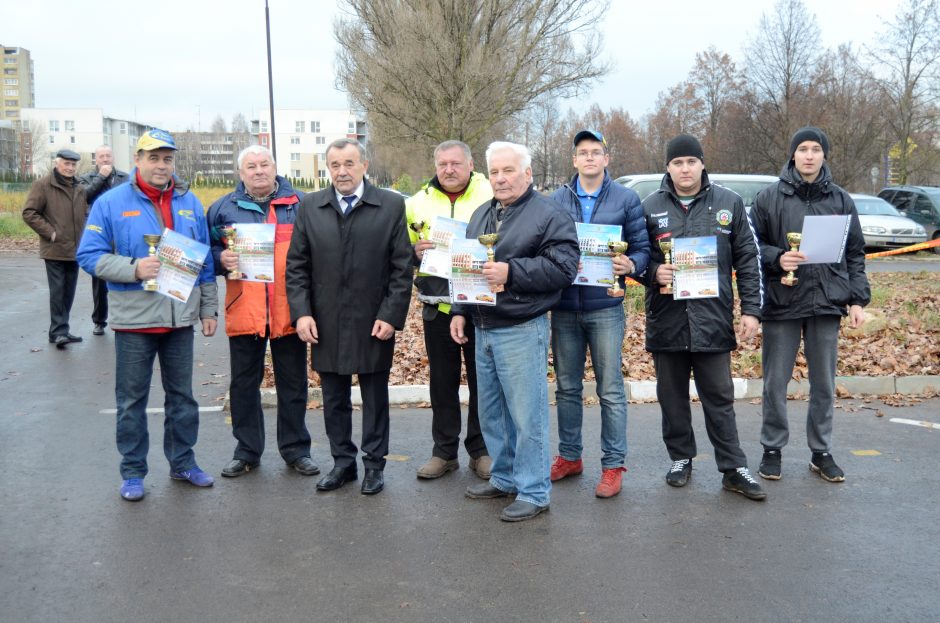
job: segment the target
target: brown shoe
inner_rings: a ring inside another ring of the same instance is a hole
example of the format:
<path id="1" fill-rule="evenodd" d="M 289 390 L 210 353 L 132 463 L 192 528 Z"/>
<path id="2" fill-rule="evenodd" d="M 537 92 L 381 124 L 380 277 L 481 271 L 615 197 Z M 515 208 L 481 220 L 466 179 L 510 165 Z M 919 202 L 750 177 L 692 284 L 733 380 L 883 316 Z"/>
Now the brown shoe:
<path id="1" fill-rule="evenodd" d="M 417 477 L 423 479 L 435 479 L 445 475 L 446 473 L 459 469 L 459 463 L 457 459 L 447 460 L 434 456 L 417 470 Z"/>
<path id="2" fill-rule="evenodd" d="M 478 477 L 485 480 L 489 480 L 491 476 L 492 464 L 492 458 L 488 455 L 483 455 L 477 458 L 472 458 L 469 462 L 469 468 L 476 473 Z"/>

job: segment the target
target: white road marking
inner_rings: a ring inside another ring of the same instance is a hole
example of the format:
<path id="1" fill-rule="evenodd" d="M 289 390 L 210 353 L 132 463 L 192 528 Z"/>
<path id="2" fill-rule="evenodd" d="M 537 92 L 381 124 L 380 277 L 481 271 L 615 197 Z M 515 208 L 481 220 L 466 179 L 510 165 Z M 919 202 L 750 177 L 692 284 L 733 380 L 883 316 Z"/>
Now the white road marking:
<path id="1" fill-rule="evenodd" d="M 902 418 L 891 418 L 890 420 L 891 422 L 904 424 L 922 427 L 932 429 L 940 430 L 940 424 L 934 423 L 928 421 L 920 420 L 914 420 Z"/>
<path id="2" fill-rule="evenodd" d="M 211 406 L 207 407 L 199 407 L 199 412 L 220 412 L 223 410 L 223 406 Z M 164 412 L 164 408 L 146 408 L 146 414 L 159 414 Z M 99 411 L 100 414 L 117 414 L 117 409 L 104 409 Z"/>

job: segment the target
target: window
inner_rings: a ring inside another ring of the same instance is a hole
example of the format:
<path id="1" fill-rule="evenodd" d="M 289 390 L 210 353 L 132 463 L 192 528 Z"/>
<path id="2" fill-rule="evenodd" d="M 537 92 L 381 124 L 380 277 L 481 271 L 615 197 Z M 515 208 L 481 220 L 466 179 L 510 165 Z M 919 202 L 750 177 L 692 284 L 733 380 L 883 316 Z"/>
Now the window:
<path id="1" fill-rule="evenodd" d="M 4 95 L 9 96 L 18 96 L 18 89 L 5 89 L 4 91 Z"/>
<path id="2" fill-rule="evenodd" d="M 310 123 L 310 127 L 311 133 L 319 133 L 320 131 L 320 122 L 318 121 L 311 121 Z"/>
<path id="3" fill-rule="evenodd" d="M 294 169 L 293 172 L 293 177 L 297 178 L 301 177 L 301 170 L 297 169 Z"/>
<path id="4" fill-rule="evenodd" d="M 18 79 L 12 78 L 5 78 L 4 80 L 4 84 L 7 85 L 12 85 L 10 86 L 18 85 Z"/>
<path id="5" fill-rule="evenodd" d="M 300 153 L 294 152 L 290 154 L 290 160 L 293 161 L 299 161 L 300 159 Z"/>
<path id="6" fill-rule="evenodd" d="M 265 135 L 260 137 L 260 143 L 263 147 L 268 145 L 268 136 Z"/>
<path id="7" fill-rule="evenodd" d="M 119 125 L 119 132 L 122 136 L 123 135 L 127 134 L 127 123 L 125 122 L 120 122 Z"/>
<path id="8" fill-rule="evenodd" d="M 295 132 L 300 133 L 304 133 L 305 131 L 305 122 L 303 121 L 296 121 L 295 124 Z"/>
<path id="9" fill-rule="evenodd" d="M 70 136 L 70 142 L 71 144 L 75 144 L 76 142 L 75 136 Z"/>
<path id="10" fill-rule="evenodd" d="M 325 137 L 321 136 L 318 136 L 315 138 L 316 144 L 321 145 L 325 144 Z"/>
<path id="11" fill-rule="evenodd" d="M 18 106 L 18 100 L 5 100 L 5 106 L 10 106 L 14 107 Z"/>
<path id="12" fill-rule="evenodd" d="M 75 130 L 75 124 L 74 120 L 65 120 L 64 123 L 64 127 L 65 131 L 70 132 L 74 132 Z"/>
<path id="13" fill-rule="evenodd" d="M 352 120 L 349 123 L 348 133 L 351 134 L 355 134 L 356 132 L 356 122 Z"/>
<path id="14" fill-rule="evenodd" d="M 18 72 L 16 68 L 4 68 L 4 74 L 7 75 L 16 75 Z"/>
<path id="15" fill-rule="evenodd" d="M 58 132 L 59 130 L 59 124 L 58 120 L 50 120 L 48 123 L 48 128 L 49 132 Z"/>
<path id="16" fill-rule="evenodd" d="M 263 120 L 261 121 L 260 122 L 260 132 L 263 133 L 267 133 L 268 131 L 268 122 Z"/>
<path id="17" fill-rule="evenodd" d="M 295 145 L 299 145 L 300 143 L 300 137 L 294 136 L 293 135 L 290 139 L 290 144 Z"/>
<path id="18" fill-rule="evenodd" d="M 54 144 L 55 140 L 54 137 L 50 136 L 49 138 L 49 142 L 50 144 Z"/>
<path id="19" fill-rule="evenodd" d="M 16 117 L 18 113 L 18 110 L 8 110 L 6 111 L 5 112 L 5 116 L 10 117 Z"/>
<path id="20" fill-rule="evenodd" d="M 318 172 L 318 177 L 322 179 L 327 177 L 327 171 L 323 169 L 320 169 Z"/>
<path id="21" fill-rule="evenodd" d="M 17 60 L 16 58 L 10 57 L 6 57 L 8 58 L 4 58 L 4 63 L 7 64 L 16 64 Z"/>

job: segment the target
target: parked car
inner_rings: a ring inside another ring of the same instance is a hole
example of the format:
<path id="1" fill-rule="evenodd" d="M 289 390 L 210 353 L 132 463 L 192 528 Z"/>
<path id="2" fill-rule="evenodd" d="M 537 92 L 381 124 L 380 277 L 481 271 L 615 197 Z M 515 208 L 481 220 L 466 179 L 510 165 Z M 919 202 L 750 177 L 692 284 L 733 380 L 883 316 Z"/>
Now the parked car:
<path id="1" fill-rule="evenodd" d="M 767 186 L 778 181 L 779 177 L 769 175 L 708 173 L 708 177 L 712 183 L 730 189 L 741 196 L 745 206 L 749 210 L 757 194 Z M 615 181 L 635 191 L 640 196 L 641 200 L 646 198 L 660 187 L 664 174 L 640 174 L 619 177 Z"/>
<path id="2" fill-rule="evenodd" d="M 940 187 L 916 186 L 896 186 L 882 189 L 877 195 L 891 204 L 903 215 L 923 226 L 926 232 L 928 239 L 933 240 L 940 238 Z M 940 246 L 933 248 L 934 252 L 940 254 Z"/>
<path id="3" fill-rule="evenodd" d="M 914 221 L 900 214 L 896 208 L 881 198 L 863 194 L 850 194 L 855 203 L 861 225 L 866 247 L 891 248 L 898 248 L 926 241 L 927 235 L 925 228 Z"/>

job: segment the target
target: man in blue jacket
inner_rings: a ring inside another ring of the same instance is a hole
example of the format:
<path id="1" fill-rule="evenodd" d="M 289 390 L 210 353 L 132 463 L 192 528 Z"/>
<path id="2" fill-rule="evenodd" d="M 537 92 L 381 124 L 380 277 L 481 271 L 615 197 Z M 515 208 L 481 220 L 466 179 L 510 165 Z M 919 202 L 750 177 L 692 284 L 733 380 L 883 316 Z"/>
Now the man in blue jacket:
<path id="1" fill-rule="evenodd" d="M 198 487 L 211 487 L 214 479 L 197 466 L 193 450 L 198 434 L 198 406 L 192 393 L 194 324 L 200 320 L 204 336 L 214 335 L 217 324 L 217 290 L 211 254 L 207 253 L 205 263 L 185 303 L 143 288 L 143 282 L 157 277 L 161 260 L 149 254 L 149 246 L 143 239 L 144 234 L 161 234 L 166 227 L 208 246 L 210 242 L 203 207 L 183 182 L 174 178 L 176 146 L 171 134 L 154 128 L 139 138 L 130 183 L 120 186 L 98 198 L 90 214 L 76 256 L 83 270 L 108 283 L 111 325 L 115 333 L 115 389 L 117 408 L 117 445 L 122 457 L 120 468 L 123 482 L 119 492 L 124 500 L 137 501 L 145 496 L 143 481 L 148 471 L 149 440 L 146 411 L 155 357 L 159 357 L 165 400 L 164 451 L 170 466 L 170 479 L 188 481 Z"/>
<path id="2" fill-rule="evenodd" d="M 623 298 L 609 296 L 605 288 L 571 285 L 563 292 L 561 301 L 552 309 L 551 320 L 559 436 L 559 456 L 555 457 L 551 470 L 551 481 L 582 473 L 583 377 L 587 350 L 589 346 L 597 383 L 597 393 L 601 406 L 602 477 L 595 490 L 596 497 L 611 498 L 620 492 L 626 452 L 627 407 L 621 365 L 625 324 Z M 576 222 L 621 226 L 621 238 L 628 243 L 627 254 L 614 257 L 613 272 L 619 279 L 626 275 L 638 275 L 645 270 L 649 257 L 649 243 L 642 206 L 637 193 L 612 181 L 607 171 L 609 156 L 606 140 L 600 132 L 585 129 L 574 136 L 573 165 L 578 172 L 570 182 L 551 195 Z"/>

